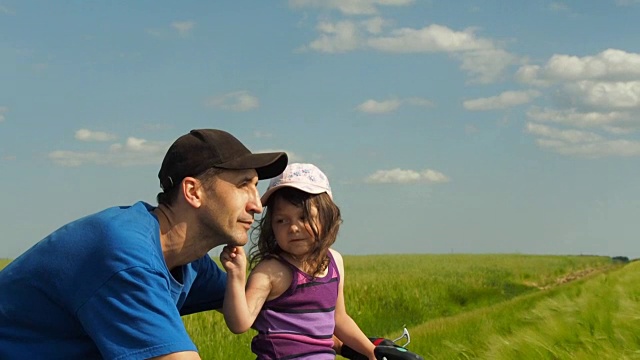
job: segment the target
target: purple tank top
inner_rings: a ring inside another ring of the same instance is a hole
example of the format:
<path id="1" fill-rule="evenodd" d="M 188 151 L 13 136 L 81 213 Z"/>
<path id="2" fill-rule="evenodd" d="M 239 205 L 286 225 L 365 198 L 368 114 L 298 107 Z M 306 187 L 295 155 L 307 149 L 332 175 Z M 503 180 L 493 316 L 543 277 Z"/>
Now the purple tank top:
<path id="1" fill-rule="evenodd" d="M 314 360 L 335 359 L 336 355 L 332 348 L 333 342 L 332 337 L 335 325 L 335 308 L 337 300 L 340 277 L 333 256 L 329 250 L 328 255 L 330 260 L 327 273 L 324 277 L 313 278 L 288 262 L 278 259 L 290 268 L 293 276 L 292 284 L 281 296 L 265 303 L 255 321 L 252 327 L 259 332 L 252 340 L 251 349 L 260 359 L 281 359 Z"/>

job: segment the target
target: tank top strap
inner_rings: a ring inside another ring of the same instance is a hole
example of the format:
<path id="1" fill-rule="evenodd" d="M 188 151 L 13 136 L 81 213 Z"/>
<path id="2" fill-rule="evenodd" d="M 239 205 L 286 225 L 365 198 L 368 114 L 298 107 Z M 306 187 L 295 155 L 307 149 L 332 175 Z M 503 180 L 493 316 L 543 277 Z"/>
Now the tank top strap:
<path id="1" fill-rule="evenodd" d="M 329 263 L 328 268 L 327 277 L 332 278 L 336 277 L 336 279 L 337 277 L 339 282 L 340 278 L 340 274 L 334 257 L 330 249 L 327 249 L 327 254 L 329 258 Z"/>
<path id="2" fill-rule="evenodd" d="M 293 278 L 292 287 L 294 289 L 298 282 L 300 277 L 308 278 L 312 278 L 312 276 L 304 272 L 284 258 L 280 256 L 276 255 L 270 255 L 266 258 L 270 259 L 274 259 L 291 269 Z M 319 279 L 327 279 L 336 278 L 340 279 L 340 276 L 335 259 L 331 251 L 332 250 L 327 250 L 327 256 L 329 260 L 327 275 L 316 278 Z"/>

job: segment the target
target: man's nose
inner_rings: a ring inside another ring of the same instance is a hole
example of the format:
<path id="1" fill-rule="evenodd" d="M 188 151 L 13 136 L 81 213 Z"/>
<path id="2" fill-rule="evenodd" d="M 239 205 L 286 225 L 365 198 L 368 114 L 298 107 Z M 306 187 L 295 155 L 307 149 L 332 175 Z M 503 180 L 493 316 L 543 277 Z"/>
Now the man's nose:
<path id="1" fill-rule="evenodd" d="M 263 209 L 263 208 L 257 187 L 251 196 L 247 204 L 247 212 L 252 213 L 262 213 Z"/>

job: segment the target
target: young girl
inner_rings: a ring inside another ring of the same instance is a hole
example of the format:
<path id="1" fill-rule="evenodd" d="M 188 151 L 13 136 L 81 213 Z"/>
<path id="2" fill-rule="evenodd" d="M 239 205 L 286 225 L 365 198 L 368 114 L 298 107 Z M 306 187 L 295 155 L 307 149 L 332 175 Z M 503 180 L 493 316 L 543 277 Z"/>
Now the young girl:
<path id="1" fill-rule="evenodd" d="M 346 311 L 343 293 L 344 267 L 341 255 L 329 247 L 335 242 L 341 221 L 340 210 L 333 201 L 329 183 L 325 175 L 314 165 L 293 163 L 289 165 L 280 176 L 273 179 L 261 199 L 266 211 L 260 222 L 258 242 L 253 245 L 249 262 L 253 269 L 246 281 L 246 256 L 242 247 L 225 247 L 220 256 L 221 262 L 228 274 L 228 279 L 223 308 L 224 318 L 230 330 L 237 334 L 246 332 L 251 327 L 258 331 L 251 344 L 252 351 L 261 359 L 335 359 L 333 335 L 348 346 L 374 360 L 374 346 Z"/>

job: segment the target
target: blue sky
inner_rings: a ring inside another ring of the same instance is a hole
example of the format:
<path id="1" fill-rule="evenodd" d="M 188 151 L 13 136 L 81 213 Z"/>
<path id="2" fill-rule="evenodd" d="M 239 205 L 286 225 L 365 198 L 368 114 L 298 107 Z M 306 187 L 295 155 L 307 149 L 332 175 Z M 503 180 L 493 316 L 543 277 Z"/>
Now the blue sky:
<path id="1" fill-rule="evenodd" d="M 557 2 L 382 0 L 197 1 L 65 2 L 0 0 L 0 230 L 0 257 L 15 257 L 64 223 L 111 206 L 143 200 L 154 204 L 159 188 L 157 174 L 163 154 L 174 139 L 194 128 L 218 128 L 230 131 L 254 151 L 286 150 L 293 161 L 316 163 L 329 177 L 345 221 L 335 247 L 346 254 L 412 253 L 486 253 L 589 254 L 640 257 L 640 136 L 640 0 Z"/>

